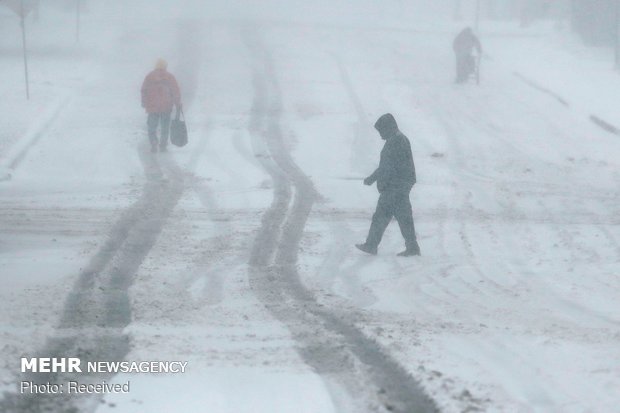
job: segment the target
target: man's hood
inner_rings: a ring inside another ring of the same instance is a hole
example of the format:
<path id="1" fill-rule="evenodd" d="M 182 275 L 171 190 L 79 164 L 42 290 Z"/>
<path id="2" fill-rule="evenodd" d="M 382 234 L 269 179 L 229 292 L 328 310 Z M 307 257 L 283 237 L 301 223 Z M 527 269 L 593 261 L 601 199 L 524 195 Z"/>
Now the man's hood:
<path id="1" fill-rule="evenodd" d="M 376 130 L 380 133 L 382 137 L 385 136 L 391 136 L 398 132 L 398 127 L 395 119 L 392 114 L 388 113 L 381 116 L 377 121 L 374 126 Z"/>

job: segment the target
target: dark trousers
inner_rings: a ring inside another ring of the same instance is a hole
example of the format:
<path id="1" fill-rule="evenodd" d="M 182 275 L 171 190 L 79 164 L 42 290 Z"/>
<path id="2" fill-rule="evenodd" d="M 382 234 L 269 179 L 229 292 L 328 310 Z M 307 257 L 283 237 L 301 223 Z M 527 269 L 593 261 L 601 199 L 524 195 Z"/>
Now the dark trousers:
<path id="1" fill-rule="evenodd" d="M 407 250 L 420 250 L 416 238 L 411 204 L 409 198 L 409 191 L 387 191 L 381 193 L 377 205 L 366 242 L 366 244 L 372 247 L 377 247 L 380 243 L 385 230 L 393 217 L 397 220 L 401 233 L 405 240 Z"/>
<path id="2" fill-rule="evenodd" d="M 470 54 L 456 54 L 456 82 L 461 83 L 467 81 L 469 77 L 475 70 L 475 62 L 474 57 Z"/>
<path id="3" fill-rule="evenodd" d="M 170 130 L 170 126 L 171 112 L 165 113 L 149 113 L 147 118 L 148 134 L 150 143 L 152 147 L 156 147 L 158 143 L 157 134 L 157 129 L 158 125 L 161 125 L 161 136 L 159 142 L 160 148 L 165 148 L 167 145 Z"/>

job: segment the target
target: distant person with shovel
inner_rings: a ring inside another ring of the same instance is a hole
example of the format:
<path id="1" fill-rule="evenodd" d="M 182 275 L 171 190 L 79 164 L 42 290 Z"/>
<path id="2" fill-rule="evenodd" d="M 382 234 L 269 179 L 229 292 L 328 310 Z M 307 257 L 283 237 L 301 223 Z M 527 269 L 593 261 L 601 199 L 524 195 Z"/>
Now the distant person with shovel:
<path id="1" fill-rule="evenodd" d="M 463 83 L 467 81 L 471 75 L 475 73 L 477 69 L 477 63 L 475 58 L 472 53 L 475 48 L 477 52 L 477 59 L 480 59 L 482 52 L 481 43 L 470 27 L 467 27 L 460 32 L 453 41 L 453 48 L 456 59 L 456 83 Z"/>
<path id="2" fill-rule="evenodd" d="M 148 115 L 147 119 L 148 135 L 151 146 L 151 152 L 157 152 L 158 148 L 162 152 L 166 151 L 170 129 L 171 114 L 173 106 L 176 106 L 178 112 L 181 108 L 181 99 L 180 90 L 175 77 L 167 71 L 167 62 L 160 58 L 155 65 L 155 69 L 148 74 L 144 80 L 141 90 L 142 107 L 144 107 Z M 160 138 L 158 143 L 157 134 L 157 129 L 159 125 L 161 127 Z"/>
<path id="3" fill-rule="evenodd" d="M 368 177 L 364 179 L 364 185 L 371 185 L 376 182 L 380 195 L 366 242 L 362 244 L 356 244 L 357 249 L 376 256 L 378 247 L 384 232 L 393 217 L 397 220 L 407 248 L 397 255 L 402 256 L 411 256 L 420 255 L 420 248 L 417 241 L 409 196 L 411 190 L 416 181 L 416 176 L 410 143 L 407 137 L 399 130 L 393 115 L 388 113 L 381 116 L 374 125 L 381 137 L 386 141 L 381 152 L 379 167 Z"/>

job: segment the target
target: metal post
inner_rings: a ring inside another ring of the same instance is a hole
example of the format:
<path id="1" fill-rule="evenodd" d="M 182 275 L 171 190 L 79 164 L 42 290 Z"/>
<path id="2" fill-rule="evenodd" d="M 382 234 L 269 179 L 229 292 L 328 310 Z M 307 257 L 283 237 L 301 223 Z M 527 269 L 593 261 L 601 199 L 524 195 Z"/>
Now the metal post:
<path id="1" fill-rule="evenodd" d="M 26 96 L 29 101 L 29 75 L 28 71 L 27 52 L 26 40 L 25 27 L 25 19 L 24 0 L 21 0 L 20 14 L 21 22 L 22 35 L 23 47 L 23 53 L 24 67 L 26 87 Z"/>
<path id="2" fill-rule="evenodd" d="M 615 0 L 615 10 L 614 41 L 614 45 L 615 69 L 618 70 L 620 69 L 620 38 L 619 40 L 620 32 L 620 0 Z"/>
<path id="3" fill-rule="evenodd" d="M 81 0 L 76 0 L 76 42 L 78 42 L 79 44 L 80 38 L 80 18 L 81 10 L 80 6 L 81 4 Z"/>

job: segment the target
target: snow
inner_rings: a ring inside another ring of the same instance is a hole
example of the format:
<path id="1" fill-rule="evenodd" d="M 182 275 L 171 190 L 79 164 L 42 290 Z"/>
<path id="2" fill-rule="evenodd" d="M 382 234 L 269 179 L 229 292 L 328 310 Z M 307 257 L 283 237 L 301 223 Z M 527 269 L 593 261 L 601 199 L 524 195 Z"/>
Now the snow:
<path id="1" fill-rule="evenodd" d="M 448 2 L 436 2 L 419 14 L 420 2 L 323 1 L 299 3 L 271 0 L 263 2 L 157 2 L 138 0 L 86 4 L 79 45 L 74 42 L 74 11 L 43 3 L 38 22 L 28 17 L 32 99 L 25 101 L 18 22 L 12 13 L 0 8 L 0 46 L 3 50 L 0 111 L 6 120 L 0 133 L 0 349 L 0 391 L 13 391 L 19 379 L 19 357 L 37 353 L 46 339 L 64 334 L 59 325 L 70 290 L 110 235 L 123 211 L 132 210 L 147 189 L 174 187 L 165 175 L 178 168 L 183 190 L 152 246 L 137 268 L 128 291 L 132 321 L 117 334 L 131 338 L 126 360 L 188 360 L 189 373 L 169 375 L 117 375 L 107 381 L 131 384 L 131 394 L 110 394 L 84 405 L 84 411 L 215 412 L 321 412 L 356 411 L 343 382 L 306 364 L 296 335 L 262 303 L 250 281 L 248 259 L 264 213 L 273 200 L 274 184 L 262 165 L 270 150 L 252 125 L 256 73 L 260 68 L 246 42 L 249 29 L 259 36 L 272 62 L 282 106 L 279 124 L 286 147 L 321 196 L 311 212 L 299 250 L 298 273 L 320 304 L 343 317 L 381 346 L 423 386 L 442 411 L 584 412 L 617 410 L 620 381 L 620 309 L 618 199 L 620 138 L 591 123 L 591 114 L 619 126 L 618 83 L 611 50 L 585 48 L 573 34 L 544 21 L 522 30 L 513 22 L 482 22 L 480 33 L 485 51 L 481 85 L 454 85 L 451 40 L 463 24 L 450 21 Z M 411 196 L 422 256 L 409 259 L 394 256 L 405 247 L 395 222 L 388 228 L 377 257 L 362 255 L 353 245 L 364 241 L 378 194 L 360 181 L 376 168 L 382 141 L 371 126 L 385 112 L 392 112 L 412 144 L 418 179 Z M 181 84 L 190 136 L 189 146 L 145 159 L 145 116 L 138 102 L 141 79 L 162 55 Z M 515 72 L 564 98 L 569 107 L 522 81 Z"/>
<path id="2" fill-rule="evenodd" d="M 134 382 L 137 386 L 131 389 L 131 394 L 126 394 L 104 404 L 97 412 L 117 412 L 170 411 L 174 410 L 195 411 L 205 408 L 214 412 L 289 412 L 293 410 L 306 413 L 319 412 L 330 412 L 334 409 L 330 399 L 326 396 L 323 383 L 316 377 L 307 377 L 303 375 L 264 372 L 256 369 L 244 368 L 232 369 L 209 369 L 199 374 L 188 374 L 181 376 L 144 378 L 120 375 L 116 378 L 119 383 Z M 197 397 L 187 397 L 194 394 Z"/>

